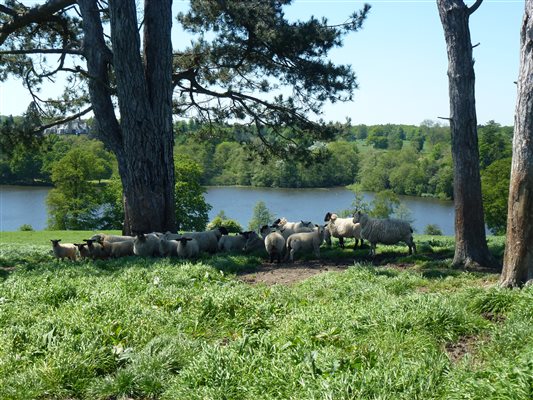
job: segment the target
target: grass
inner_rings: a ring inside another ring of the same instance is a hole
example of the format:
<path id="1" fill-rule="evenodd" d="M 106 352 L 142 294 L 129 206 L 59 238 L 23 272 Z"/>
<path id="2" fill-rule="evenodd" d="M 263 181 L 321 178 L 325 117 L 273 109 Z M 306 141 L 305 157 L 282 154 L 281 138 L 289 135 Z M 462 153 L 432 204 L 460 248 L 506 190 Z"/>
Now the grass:
<path id="1" fill-rule="evenodd" d="M 206 257 L 193 264 L 171 259 L 129 258 L 107 261 L 60 262 L 50 257 L 49 232 L 2 233 L 0 264 L 0 358 L 0 399 L 530 399 L 533 395 L 533 288 L 502 290 L 496 287 L 498 274 L 453 270 L 449 266 L 453 252 L 452 238 L 416 236 L 417 243 L 425 243 L 422 254 L 408 257 L 406 247 L 378 247 L 379 266 L 364 260 L 365 250 L 323 249 L 324 260 L 355 257 L 356 261 L 343 273 L 324 273 L 291 286 L 248 285 L 240 281 L 234 273 L 257 266 L 258 258 L 235 255 Z M 85 238 L 87 233 L 61 233 L 65 241 Z M 501 253 L 502 239 L 490 238 L 491 249 Z"/>

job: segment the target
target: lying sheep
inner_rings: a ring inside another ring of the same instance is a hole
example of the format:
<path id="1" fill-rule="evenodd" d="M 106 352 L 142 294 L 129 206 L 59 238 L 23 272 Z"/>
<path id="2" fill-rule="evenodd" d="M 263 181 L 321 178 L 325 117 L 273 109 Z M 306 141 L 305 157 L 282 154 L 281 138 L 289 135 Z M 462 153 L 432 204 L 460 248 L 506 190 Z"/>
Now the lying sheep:
<path id="1" fill-rule="evenodd" d="M 53 253 L 56 258 L 63 260 L 64 258 L 68 258 L 72 260 L 76 260 L 77 252 L 78 249 L 76 245 L 69 243 L 60 244 L 61 239 L 51 239 L 53 249 Z"/>
<path id="2" fill-rule="evenodd" d="M 89 239 L 100 243 L 104 241 L 111 243 L 125 241 L 132 241 L 136 238 L 132 236 L 128 236 L 112 235 L 103 233 L 99 233 L 94 235 Z"/>
<path id="3" fill-rule="evenodd" d="M 109 257 L 109 253 L 105 250 L 101 244 L 94 240 L 90 239 L 84 239 L 85 243 L 86 242 L 89 253 L 90 258 L 97 259 L 104 259 Z"/>
<path id="4" fill-rule="evenodd" d="M 134 242 L 133 251 L 135 255 L 143 257 L 158 256 L 160 255 L 159 247 L 160 239 L 157 235 L 152 233 L 148 234 L 144 234 L 140 233 L 135 237 Z"/>
<path id="5" fill-rule="evenodd" d="M 306 232 L 312 232 L 314 227 L 313 222 L 306 222 L 302 221 L 298 222 L 288 222 L 286 218 L 280 218 L 273 222 L 272 227 L 278 229 L 282 235 L 286 239 L 291 235 L 295 233 Z"/>
<path id="6" fill-rule="evenodd" d="M 260 236 L 254 231 L 250 231 L 247 237 L 246 243 L 244 247 L 244 252 L 248 254 L 251 253 L 259 253 L 259 252 L 263 253 L 265 250 L 264 238 Z"/>
<path id="7" fill-rule="evenodd" d="M 176 240 L 169 240 L 164 237 L 160 239 L 159 245 L 159 249 L 160 255 L 164 257 L 177 256 L 178 254 L 177 250 L 178 248 L 178 241 Z"/>
<path id="8" fill-rule="evenodd" d="M 198 243 L 200 252 L 216 253 L 218 249 L 218 242 L 221 237 L 228 234 L 227 229 L 223 227 L 219 227 L 209 231 L 197 232 L 186 232 L 182 234 L 175 234 L 169 233 L 165 234 L 165 239 L 178 239 L 184 236 L 196 239 Z"/>
<path id="9" fill-rule="evenodd" d="M 218 242 L 218 251 L 225 252 L 236 252 L 234 251 L 242 252 L 246 243 L 246 238 L 243 231 L 235 235 L 226 235 L 222 236 Z"/>
<path id="10" fill-rule="evenodd" d="M 311 232 L 303 232 L 292 234 L 286 241 L 286 249 L 287 253 L 286 257 L 288 257 L 291 262 L 293 262 L 295 253 L 300 252 L 308 252 L 313 251 L 316 258 L 320 258 L 320 247 L 324 239 L 324 228 L 315 224 L 315 229 Z"/>
<path id="11" fill-rule="evenodd" d="M 177 240 L 177 253 L 178 257 L 188 259 L 198 258 L 200 250 L 199 249 L 199 245 L 197 240 L 193 238 L 184 236 Z"/>
<path id="12" fill-rule="evenodd" d="M 399 242 L 403 242 L 407 244 L 409 248 L 409 254 L 416 253 L 416 246 L 413 239 L 413 230 L 408 222 L 396 219 L 374 219 L 359 211 L 354 214 L 353 221 L 355 223 L 360 223 L 362 228 L 362 237 L 370 242 L 371 246 L 370 255 L 375 255 L 376 244 L 379 243 L 390 245 L 395 244 Z"/>
<path id="13" fill-rule="evenodd" d="M 278 263 L 280 263 L 283 256 L 284 256 L 286 240 L 279 231 L 275 230 L 267 225 L 265 225 L 261 228 L 260 232 L 264 239 L 264 246 L 268 255 L 269 255 L 270 263 L 273 263 L 275 257 Z"/>
<path id="14" fill-rule="evenodd" d="M 134 240 L 126 240 L 114 242 L 102 241 L 98 243 L 102 246 L 103 253 L 108 255 L 108 257 L 115 258 L 125 257 L 134 255 Z"/>
<path id="15" fill-rule="evenodd" d="M 362 247 L 363 241 L 361 235 L 361 225 L 353 222 L 353 218 L 339 218 L 337 214 L 329 212 L 325 215 L 324 221 L 327 222 L 325 229 L 325 240 L 328 246 L 331 246 L 331 237 L 339 238 L 339 246 L 344 249 L 344 238 L 354 238 L 355 242 L 354 246 L 354 250 L 356 249 L 360 238 Z"/>
<path id="16" fill-rule="evenodd" d="M 87 246 L 87 243 L 75 243 L 73 244 L 77 247 L 81 258 L 90 258 L 90 254 L 89 249 L 85 246 Z"/>

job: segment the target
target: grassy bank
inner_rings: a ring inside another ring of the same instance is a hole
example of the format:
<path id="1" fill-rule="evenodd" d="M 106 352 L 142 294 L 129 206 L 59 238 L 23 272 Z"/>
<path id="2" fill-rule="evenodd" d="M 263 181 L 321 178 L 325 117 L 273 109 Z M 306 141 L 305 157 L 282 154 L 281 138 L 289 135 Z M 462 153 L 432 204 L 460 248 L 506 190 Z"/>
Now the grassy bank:
<path id="1" fill-rule="evenodd" d="M 68 241 L 86 238 L 88 233 L 72 232 L 2 233 L 0 261 L 0 399 L 315 399 L 530 399 L 533 395 L 533 288 L 511 291 L 497 289 L 497 273 L 465 272 L 448 268 L 453 250 L 452 238 L 416 237 L 422 254 L 407 258 L 405 247 L 378 247 L 379 266 L 369 263 L 362 251 L 324 250 L 323 260 L 355 259 L 345 272 L 322 274 L 290 286 L 249 285 L 239 280 L 239 271 L 257 268 L 260 258 L 240 256 L 206 257 L 193 264 L 171 259 L 149 259 L 131 258 L 107 261 L 60 262 L 51 258 L 49 239 L 55 237 Z M 491 238 L 491 248 L 497 255 L 504 248 L 502 238 Z"/>

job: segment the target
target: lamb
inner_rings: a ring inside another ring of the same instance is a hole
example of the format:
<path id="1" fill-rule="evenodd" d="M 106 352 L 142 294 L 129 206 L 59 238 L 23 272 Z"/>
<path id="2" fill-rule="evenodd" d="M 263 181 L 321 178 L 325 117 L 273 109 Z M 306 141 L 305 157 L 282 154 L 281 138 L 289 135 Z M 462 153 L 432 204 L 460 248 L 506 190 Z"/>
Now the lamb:
<path id="1" fill-rule="evenodd" d="M 171 240 L 166 239 L 166 237 L 164 237 L 160 239 L 159 248 L 160 255 L 164 257 L 177 256 L 178 254 L 177 250 L 178 248 L 178 241 L 173 239 Z"/>
<path id="2" fill-rule="evenodd" d="M 132 241 L 136 238 L 132 236 L 111 235 L 103 233 L 99 233 L 94 235 L 89 239 L 100 243 L 104 241 L 111 243 L 125 241 Z"/>
<path id="3" fill-rule="evenodd" d="M 339 244 L 341 248 L 344 248 L 344 238 L 354 238 L 355 242 L 354 246 L 354 250 L 356 249 L 360 238 L 362 247 L 363 241 L 361 235 L 361 225 L 353 222 L 353 218 L 339 218 L 337 214 L 329 212 L 325 215 L 324 221 L 327 222 L 325 229 L 325 240 L 328 246 L 331 246 L 331 238 L 332 236 L 339 239 Z"/>
<path id="4" fill-rule="evenodd" d="M 54 256 L 62 260 L 65 258 L 69 258 L 71 260 L 75 261 L 76 259 L 78 249 L 76 245 L 69 243 L 60 244 L 61 239 L 51 239 L 53 250 Z"/>
<path id="5" fill-rule="evenodd" d="M 287 256 L 292 263 L 294 260 L 294 253 L 302 251 L 314 251 L 315 257 L 320 258 L 320 247 L 324 239 L 324 227 L 319 226 L 315 224 L 315 228 L 313 232 L 303 232 L 295 233 L 288 237 L 286 241 L 286 246 Z"/>
<path id="6" fill-rule="evenodd" d="M 376 244 L 379 243 L 390 245 L 400 242 L 405 242 L 409 248 L 409 255 L 416 254 L 416 246 L 413 239 L 413 230 L 408 222 L 396 219 L 375 219 L 359 211 L 354 214 L 353 219 L 353 223 L 360 223 L 362 228 L 362 237 L 370 242 L 371 246 L 370 255 L 375 255 Z"/>
<path id="7" fill-rule="evenodd" d="M 261 228 L 260 232 L 264 239 L 264 246 L 268 254 L 270 259 L 270 263 L 273 263 L 275 257 L 278 263 L 280 263 L 284 253 L 286 241 L 280 232 L 276 230 L 273 231 L 272 228 L 267 225 L 265 225 Z"/>
<path id="8" fill-rule="evenodd" d="M 86 242 L 90 257 L 94 259 L 104 259 L 109 257 L 109 255 L 108 251 L 106 251 L 102 245 L 94 240 L 90 239 L 84 239 L 85 243 Z"/>
<path id="9" fill-rule="evenodd" d="M 152 233 L 148 234 L 144 234 L 140 233 L 135 237 L 134 242 L 133 251 L 135 255 L 143 257 L 156 256 L 160 255 L 159 247 L 160 239 L 157 235 Z"/>
<path id="10" fill-rule="evenodd" d="M 112 258 L 117 258 L 130 256 L 134 255 L 134 240 L 125 240 L 123 241 L 114 242 L 102 241 L 98 243 L 102 246 L 103 252 Z"/>
<path id="11" fill-rule="evenodd" d="M 286 240 L 291 235 L 295 233 L 306 232 L 312 232 L 314 227 L 312 222 L 306 222 L 302 221 L 298 222 L 288 222 L 286 218 L 281 218 L 273 222 L 272 227 L 277 228 L 285 239 Z"/>
<path id="12" fill-rule="evenodd" d="M 89 249 L 85 246 L 87 246 L 87 243 L 75 243 L 73 244 L 77 247 L 81 258 L 90 258 L 90 254 Z"/>
<path id="13" fill-rule="evenodd" d="M 228 234 L 227 228 L 223 227 L 219 227 L 209 231 L 197 232 L 186 232 L 182 234 L 175 234 L 169 233 L 165 234 L 165 239 L 179 239 L 184 236 L 196 239 L 198 243 L 200 252 L 216 253 L 218 249 L 218 242 L 221 237 Z"/>
<path id="14" fill-rule="evenodd" d="M 200 251 L 199 248 L 199 244 L 197 240 L 193 238 L 184 236 L 177 241 L 178 244 L 177 249 L 177 253 L 178 257 L 183 258 L 189 259 L 198 257 Z"/>

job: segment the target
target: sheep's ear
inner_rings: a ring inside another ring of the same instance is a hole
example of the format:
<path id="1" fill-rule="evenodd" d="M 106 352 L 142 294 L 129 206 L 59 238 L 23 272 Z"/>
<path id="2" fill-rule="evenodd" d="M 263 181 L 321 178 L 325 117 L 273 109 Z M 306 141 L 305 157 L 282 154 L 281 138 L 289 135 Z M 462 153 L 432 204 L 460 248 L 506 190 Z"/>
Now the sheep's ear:
<path id="1" fill-rule="evenodd" d="M 221 234 L 224 235 L 228 235 L 229 233 L 228 229 L 225 227 L 222 226 L 218 228 Z"/>
<path id="2" fill-rule="evenodd" d="M 325 222 L 329 221 L 331 217 L 331 213 L 329 212 L 327 212 L 324 219 Z"/>
<path id="3" fill-rule="evenodd" d="M 281 219 L 279 218 L 275 220 L 272 225 L 274 226 L 275 225 L 279 224 L 281 221 Z"/>

